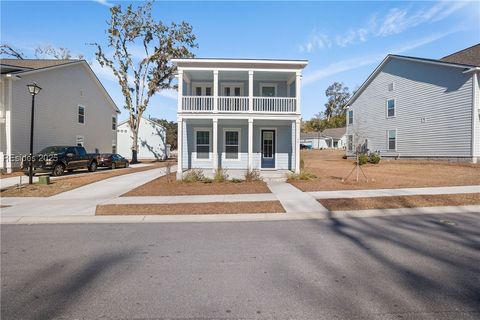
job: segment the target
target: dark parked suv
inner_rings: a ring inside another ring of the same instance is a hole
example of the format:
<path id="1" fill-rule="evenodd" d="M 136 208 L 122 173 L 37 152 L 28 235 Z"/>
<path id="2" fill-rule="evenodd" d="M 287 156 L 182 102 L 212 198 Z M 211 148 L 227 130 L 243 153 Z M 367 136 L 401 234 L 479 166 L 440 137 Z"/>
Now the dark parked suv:
<path id="1" fill-rule="evenodd" d="M 33 173 L 50 173 L 55 176 L 59 176 L 63 174 L 65 170 L 71 172 L 77 169 L 87 169 L 91 172 L 97 171 L 98 161 L 98 154 L 92 154 L 86 153 L 84 147 L 76 146 L 53 146 L 45 148 L 33 156 Z M 27 176 L 29 173 L 29 162 L 27 158 L 22 164 L 23 170 Z"/>

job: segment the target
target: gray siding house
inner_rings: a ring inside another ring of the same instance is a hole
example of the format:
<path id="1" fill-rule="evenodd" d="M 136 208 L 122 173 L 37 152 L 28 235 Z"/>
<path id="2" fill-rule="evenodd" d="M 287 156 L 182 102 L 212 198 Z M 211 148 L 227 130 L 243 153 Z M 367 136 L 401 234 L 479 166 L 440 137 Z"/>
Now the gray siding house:
<path id="1" fill-rule="evenodd" d="M 328 128 L 321 132 L 310 132 L 302 133 L 300 143 L 304 145 L 313 149 L 344 149 L 346 145 L 346 127 L 340 128 Z"/>
<path id="2" fill-rule="evenodd" d="M 249 169 L 258 169 L 264 171 L 300 171 L 299 151 L 300 131 L 300 93 L 301 71 L 307 65 L 307 61 L 277 60 L 217 59 L 174 59 L 173 63 L 178 67 L 178 165 L 177 178 L 181 179 L 184 171 L 194 168 L 202 169 L 207 173 L 221 168 L 242 173 Z"/>
<path id="3" fill-rule="evenodd" d="M 347 107 L 347 155 L 353 156 L 356 148 L 362 146 L 371 151 L 378 151 L 384 157 L 407 158 L 432 158 L 463 159 L 475 162 L 480 155 L 480 121 L 479 117 L 480 101 L 480 85 L 479 81 L 480 63 L 480 44 L 438 60 L 394 55 L 388 55 L 374 71 L 350 100 Z"/>
<path id="4" fill-rule="evenodd" d="M 0 169 L 10 172 L 20 166 L 22 156 L 29 155 L 31 108 L 31 96 L 27 89 L 27 84 L 37 83 L 42 89 L 35 99 L 35 117 L 33 147 L 35 153 L 48 146 L 57 145 L 82 145 L 90 152 L 100 152 L 105 153 L 114 151 L 116 145 L 117 135 L 116 129 L 118 109 L 114 102 L 86 61 L 82 60 L 8 59 L 0 59 L 0 66 Z"/>

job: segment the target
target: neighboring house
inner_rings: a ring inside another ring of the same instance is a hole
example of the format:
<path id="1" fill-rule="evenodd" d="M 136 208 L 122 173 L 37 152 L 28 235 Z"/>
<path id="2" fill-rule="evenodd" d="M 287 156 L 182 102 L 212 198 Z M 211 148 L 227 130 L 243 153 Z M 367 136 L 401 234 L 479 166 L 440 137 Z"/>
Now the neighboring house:
<path id="1" fill-rule="evenodd" d="M 34 60 L 0 59 L 0 66 L 1 77 L 0 84 L 0 151 L 1 155 L 0 168 L 10 171 L 21 164 L 21 157 L 29 154 L 31 119 L 31 104 L 32 98 L 27 89 L 27 84 L 37 83 L 42 89 L 35 99 L 34 131 L 33 148 L 34 153 L 39 151 L 45 147 L 53 145 L 82 145 L 90 152 L 111 152 L 116 145 L 116 132 L 117 114 L 119 110 L 88 64 L 83 60 Z"/>
<path id="2" fill-rule="evenodd" d="M 480 85 L 479 81 L 480 63 L 480 44 L 448 56 L 439 60 L 393 55 L 388 55 L 361 86 L 348 103 L 347 122 L 347 155 L 353 155 L 356 147 L 362 144 L 371 151 L 379 151 L 383 157 L 464 159 L 476 162 L 480 154 L 480 121 L 479 117 L 480 101 Z"/>
<path id="3" fill-rule="evenodd" d="M 328 128 L 321 132 L 312 132 L 302 133 L 300 143 L 309 146 L 313 149 L 341 149 L 345 148 L 346 144 L 346 127 L 340 128 Z"/>
<path id="4" fill-rule="evenodd" d="M 169 151 L 169 147 L 166 142 L 166 129 L 162 126 L 152 120 L 141 118 L 138 136 L 138 149 L 137 156 L 139 160 L 164 160 L 168 157 Z M 131 160 L 132 152 L 131 148 L 133 141 L 133 136 L 128 121 L 123 121 L 118 125 L 117 136 L 118 145 L 117 149 L 117 153 Z"/>
<path id="5" fill-rule="evenodd" d="M 183 171 L 194 168 L 201 168 L 211 172 L 221 167 L 230 171 L 237 170 L 243 172 L 249 169 L 293 171 L 299 172 L 300 168 L 299 148 L 300 136 L 300 107 L 301 71 L 307 65 L 307 61 L 279 60 L 198 59 L 174 59 L 173 63 L 178 67 L 178 166 L 177 178 L 181 179 Z"/>

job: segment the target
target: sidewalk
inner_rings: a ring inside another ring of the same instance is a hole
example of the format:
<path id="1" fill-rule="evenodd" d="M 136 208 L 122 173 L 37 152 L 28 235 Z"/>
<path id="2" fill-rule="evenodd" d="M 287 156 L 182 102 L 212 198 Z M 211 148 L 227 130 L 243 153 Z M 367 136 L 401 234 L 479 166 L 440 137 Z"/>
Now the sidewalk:
<path id="1" fill-rule="evenodd" d="M 316 199 L 352 198 L 367 197 L 401 196 L 412 195 L 428 195 L 451 194 L 474 193 L 480 193 L 480 185 L 475 185 L 471 186 L 463 186 L 441 187 L 408 188 L 390 189 L 379 189 L 357 190 L 322 191 L 307 192 Z"/>
<path id="2" fill-rule="evenodd" d="M 284 182 L 276 182 L 272 181 L 267 183 L 267 184 L 271 191 L 281 203 L 287 213 L 301 212 L 304 213 L 324 213 L 329 211 L 324 207 L 311 195 L 307 193 L 303 192 L 292 185 L 288 183 Z"/>

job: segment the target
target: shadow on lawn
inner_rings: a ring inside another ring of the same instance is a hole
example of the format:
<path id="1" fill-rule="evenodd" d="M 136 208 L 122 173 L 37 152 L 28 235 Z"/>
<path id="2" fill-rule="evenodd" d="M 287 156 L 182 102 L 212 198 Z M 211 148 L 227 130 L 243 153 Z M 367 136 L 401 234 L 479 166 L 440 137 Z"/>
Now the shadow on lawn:
<path id="1" fill-rule="evenodd" d="M 294 254 L 299 255 L 298 259 L 306 262 L 305 270 L 294 269 L 280 263 L 274 266 L 275 271 L 287 275 L 281 289 L 294 286 L 301 288 L 302 302 L 308 304 L 312 308 L 319 308 L 323 312 L 328 309 L 348 313 L 352 312 L 355 316 L 369 318 L 399 312 L 438 312 L 447 314 L 453 311 L 480 312 L 480 255 L 480 226 L 477 215 L 471 214 L 449 217 L 449 222 L 433 215 L 372 218 L 350 218 L 338 219 L 329 213 L 329 220 L 309 220 L 312 229 L 308 232 L 294 235 L 286 232 L 278 237 L 279 241 L 295 245 Z M 312 274 L 319 278 L 321 285 L 311 281 Z M 314 239 L 326 239 L 323 243 Z M 309 276 L 304 276 L 310 268 Z"/>

